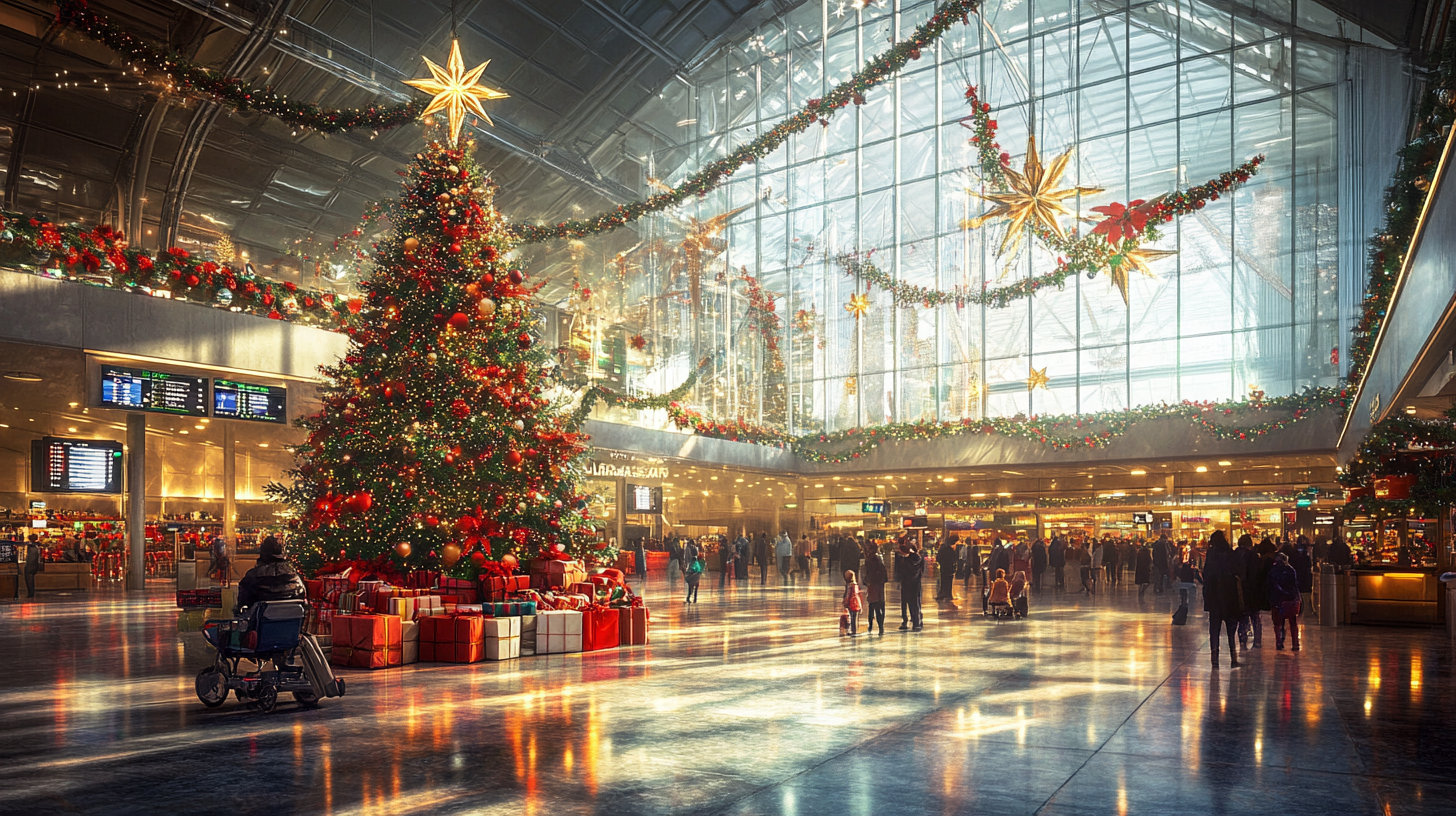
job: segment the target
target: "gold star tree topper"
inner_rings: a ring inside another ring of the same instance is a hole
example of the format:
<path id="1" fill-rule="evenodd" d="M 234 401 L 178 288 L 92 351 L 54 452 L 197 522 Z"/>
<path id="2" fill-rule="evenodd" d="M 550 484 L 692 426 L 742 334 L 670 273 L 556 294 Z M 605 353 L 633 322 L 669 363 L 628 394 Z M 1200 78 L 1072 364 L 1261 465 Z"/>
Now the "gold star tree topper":
<path id="1" fill-rule="evenodd" d="M 971 193 L 995 205 L 991 210 L 973 219 L 963 222 L 963 226 L 974 230 L 993 218 L 1005 218 L 1009 224 L 997 255 L 1004 255 L 1020 246 L 1026 226 L 1042 227 L 1062 239 L 1066 236 L 1058 218 L 1064 215 L 1075 219 L 1076 213 L 1062 202 L 1079 194 L 1088 195 L 1101 192 L 1101 188 L 1085 187 L 1058 188 L 1073 152 L 1071 147 L 1046 166 L 1041 163 L 1034 136 L 1029 136 L 1023 171 L 1006 168 L 1004 172 L 1011 190 L 1004 192 L 983 194 Z"/>
<path id="2" fill-rule="evenodd" d="M 479 80 L 490 60 L 466 72 L 458 41 L 454 39 L 446 70 L 442 69 L 425 56 L 424 60 L 432 75 L 431 79 L 405 80 L 406 84 L 434 95 L 430 104 L 422 114 L 422 118 L 443 110 L 447 112 L 449 119 L 450 145 L 455 145 L 467 111 L 476 114 L 493 126 L 493 122 L 480 104 L 482 100 L 492 100 L 506 98 L 509 94 L 478 84 Z"/>
<path id="3" fill-rule="evenodd" d="M 869 297 L 863 294 L 853 294 L 850 299 L 849 303 L 844 306 L 845 310 L 851 314 L 857 320 L 868 312 L 870 305 Z"/>

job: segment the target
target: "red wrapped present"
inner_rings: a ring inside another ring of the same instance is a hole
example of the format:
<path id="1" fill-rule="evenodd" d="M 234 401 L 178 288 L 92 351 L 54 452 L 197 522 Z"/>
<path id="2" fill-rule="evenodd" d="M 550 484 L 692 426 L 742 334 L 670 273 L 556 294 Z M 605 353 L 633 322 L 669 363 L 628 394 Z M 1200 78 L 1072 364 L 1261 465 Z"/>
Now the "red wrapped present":
<path id="1" fill-rule="evenodd" d="M 311 634 L 318 635 L 332 635 L 332 622 L 337 612 L 337 609 L 316 606 L 311 608 L 307 614 L 305 624 L 305 630 Z"/>
<path id="2" fill-rule="evenodd" d="M 323 579 L 305 579 L 306 597 L 313 602 L 324 598 L 323 587 Z"/>
<path id="3" fill-rule="evenodd" d="M 582 595 L 591 598 L 596 598 L 598 590 L 598 585 L 589 581 L 571 584 L 566 590 L 567 594 Z"/>
<path id="4" fill-rule="evenodd" d="M 620 643 L 620 617 L 616 610 L 600 608 L 593 608 L 582 611 L 582 651 L 592 651 L 619 647 Z"/>
<path id="5" fill-rule="evenodd" d="M 463 598 L 456 603 L 477 603 L 476 596 L 476 586 L 471 580 L 448 577 L 440 577 L 439 582 L 440 595 L 455 595 Z"/>
<path id="6" fill-rule="evenodd" d="M 406 576 L 406 587 L 428 590 L 433 589 L 440 577 L 439 571 L 421 570 L 417 570 Z"/>
<path id="7" fill-rule="evenodd" d="M 420 662 L 471 663 L 484 660 L 484 618 L 477 615 L 455 615 L 451 616 L 433 616 L 419 619 Z"/>
<path id="8" fill-rule="evenodd" d="M 622 638 L 622 645 L 644 645 L 648 642 L 649 614 L 647 607 L 637 606 L 620 610 L 624 613 L 630 613 L 632 618 L 631 638 Z"/>
<path id="9" fill-rule="evenodd" d="M 403 638 L 402 621 L 398 617 L 386 615 L 347 615 L 341 614 L 334 617 L 332 628 L 333 644 L 329 659 L 335 665 L 363 668 L 383 668 L 403 665 Z"/>

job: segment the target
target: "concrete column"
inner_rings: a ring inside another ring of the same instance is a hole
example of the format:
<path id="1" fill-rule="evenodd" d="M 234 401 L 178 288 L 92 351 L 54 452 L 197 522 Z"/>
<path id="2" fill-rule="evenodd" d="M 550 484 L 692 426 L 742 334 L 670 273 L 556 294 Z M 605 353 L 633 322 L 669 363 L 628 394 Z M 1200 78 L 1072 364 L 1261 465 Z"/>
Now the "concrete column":
<path id="1" fill-rule="evenodd" d="M 615 535 L 618 548 L 625 547 L 625 516 L 629 505 L 626 496 L 626 477 L 617 477 L 616 484 Z"/>
<path id="2" fill-rule="evenodd" d="M 143 590 L 145 586 L 145 527 L 146 505 L 146 414 L 128 413 L 127 418 L 127 445 L 126 474 L 127 490 L 126 519 L 129 554 L 126 576 L 126 590 Z"/>
<path id="3" fill-rule="evenodd" d="M 223 498 L 224 508 L 223 535 L 231 548 L 230 552 L 236 552 L 236 449 L 233 424 L 229 422 L 223 422 Z"/>

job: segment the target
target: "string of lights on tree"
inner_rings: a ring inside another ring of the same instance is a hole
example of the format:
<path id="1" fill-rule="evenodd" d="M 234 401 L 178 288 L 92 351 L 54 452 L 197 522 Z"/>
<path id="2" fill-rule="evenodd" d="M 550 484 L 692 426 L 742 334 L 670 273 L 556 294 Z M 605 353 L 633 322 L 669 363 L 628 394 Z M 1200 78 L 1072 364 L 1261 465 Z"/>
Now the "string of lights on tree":
<path id="1" fill-rule="evenodd" d="M 441 569 L 462 577 L 515 568 L 526 558 L 616 558 L 615 548 L 589 534 L 595 525 L 576 486 L 584 475 L 585 437 L 569 427 L 570 413 L 548 397 L 550 351 L 535 341 L 541 325 L 524 272 L 505 259 L 515 243 L 493 203 L 494 185 L 475 162 L 473 141 L 454 147 L 454 130 L 451 143 L 433 142 L 412 161 L 373 275 L 362 285 L 369 307 L 346 329 L 350 347 L 339 364 L 323 369 L 322 410 L 299 423 L 308 433 L 287 482 L 268 485 L 269 497 L 292 507 L 292 542 L 301 565 L 312 571 L 341 559 L 372 561 L 385 558 L 399 570 Z"/>
<path id="2" fill-rule="evenodd" d="M 89 229 L 73 224 L 60 225 L 37 218 L 0 212 L 0 261 L 50 277 L 59 275 L 69 280 L 151 295 L 164 292 L 169 298 L 335 330 L 361 308 L 362 300 L 299 288 L 291 282 L 276 282 L 176 247 L 155 254 L 128 246 L 123 235 L 105 224 Z"/>
<path id="3" fill-rule="evenodd" d="M 1400 160 L 1393 180 L 1385 192 L 1385 224 L 1369 241 L 1370 259 L 1364 297 L 1351 336 L 1347 382 L 1352 393 L 1357 391 L 1365 375 L 1374 344 L 1394 297 L 1399 274 L 1414 237 L 1425 202 L 1431 191 L 1435 173 L 1456 117 L 1456 41 L 1448 40 L 1436 62 L 1436 67 L 1425 79 L 1425 89 L 1417 110 L 1415 135 L 1398 153 Z"/>
<path id="4" fill-rule="evenodd" d="M 1249 441 L 1282 430 L 1327 406 L 1344 407 L 1345 392 L 1327 388 L 1312 388 L 1295 395 L 1225 402 L 1192 401 L 1078 415 L 995 417 L 938 422 L 918 421 L 857 428 L 826 434 L 793 435 L 741 419 L 715 420 L 677 402 L 669 407 L 669 415 L 676 425 L 704 436 L 782 448 L 812 462 L 835 464 L 857 459 L 890 441 L 922 441 L 974 434 L 993 435 L 1030 442 L 1055 450 L 1105 448 L 1139 423 L 1176 418 L 1191 422 L 1215 439 Z M 1251 423 L 1235 424 L 1234 418 L 1259 420 Z"/>
<path id="5" fill-rule="evenodd" d="M 227 75 L 201 65 L 164 46 L 158 45 L 117 25 L 91 8 L 85 0 L 59 0 L 57 20 L 60 24 L 106 46 L 129 62 L 133 69 L 144 68 L 165 78 L 169 91 L 206 98 L 222 103 L 237 111 L 269 114 L 292 126 L 327 133 L 336 133 L 357 129 L 369 129 L 379 133 L 417 120 L 427 104 L 419 100 L 390 105 L 376 105 L 358 109 L 327 108 L 316 104 L 292 101 L 267 86 L 256 86 L 239 77 Z"/>
<path id="6" fill-rule="evenodd" d="M 715 190 L 743 167 L 766 157 L 785 143 L 790 136 L 803 132 L 816 123 L 827 126 L 837 111 L 850 105 L 864 105 L 866 93 L 890 78 L 909 62 L 921 58 L 924 49 L 933 44 L 957 24 L 969 24 L 969 17 L 980 7 L 980 0 L 952 0 L 941 4 L 927 21 L 915 29 L 907 38 L 868 60 L 860 70 L 819 98 L 809 99 L 804 106 L 751 141 L 739 146 L 720 159 L 710 162 L 678 184 L 643 200 L 622 205 L 610 211 L 586 219 L 571 219 L 554 224 L 536 225 L 516 224 L 511 227 L 522 243 L 537 243 L 556 238 L 577 238 L 609 232 L 650 214 L 662 211 Z"/>

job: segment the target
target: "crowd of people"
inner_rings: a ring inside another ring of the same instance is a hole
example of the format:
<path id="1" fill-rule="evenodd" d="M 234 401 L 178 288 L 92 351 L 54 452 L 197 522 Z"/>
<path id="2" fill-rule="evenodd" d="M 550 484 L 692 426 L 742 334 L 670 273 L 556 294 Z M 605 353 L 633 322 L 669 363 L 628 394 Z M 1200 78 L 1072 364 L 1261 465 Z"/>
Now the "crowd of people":
<path id="1" fill-rule="evenodd" d="M 1169 537 L 1127 539 L 1081 536 L 981 541 L 949 534 L 925 544 L 917 533 L 874 539 L 839 533 L 793 539 L 786 530 L 775 536 L 744 531 L 734 540 L 717 535 L 696 538 L 672 537 L 666 541 L 668 581 L 685 585 L 684 603 L 697 603 L 699 584 L 711 558 L 721 589 L 733 582 L 757 581 L 763 587 L 772 575 L 784 586 L 843 577 L 841 628 L 847 636 L 857 636 L 862 614 L 867 633 L 884 633 L 887 583 L 900 584 L 901 630 L 921 632 L 923 583 L 933 572 L 936 602 L 954 602 L 957 582 L 968 593 L 976 589 L 983 613 L 1018 618 L 1028 615 L 1031 596 L 1045 592 L 1097 595 L 1131 583 L 1140 599 L 1177 590 L 1179 605 L 1173 622 L 1183 623 L 1201 595 L 1211 631 L 1213 665 L 1220 663 L 1220 638 L 1225 635 L 1236 667 L 1238 649 L 1263 648 L 1263 613 L 1269 614 L 1277 648 L 1299 650 L 1298 620 L 1302 610 L 1310 609 L 1315 564 L 1326 561 L 1347 568 L 1354 560 L 1350 549 L 1339 537 L 1329 543 L 1299 535 L 1296 539 L 1266 537 L 1257 543 L 1246 533 L 1232 547 L 1221 530 L 1204 540 L 1174 540 Z M 646 571 L 645 542 L 633 543 L 639 575 Z"/>

